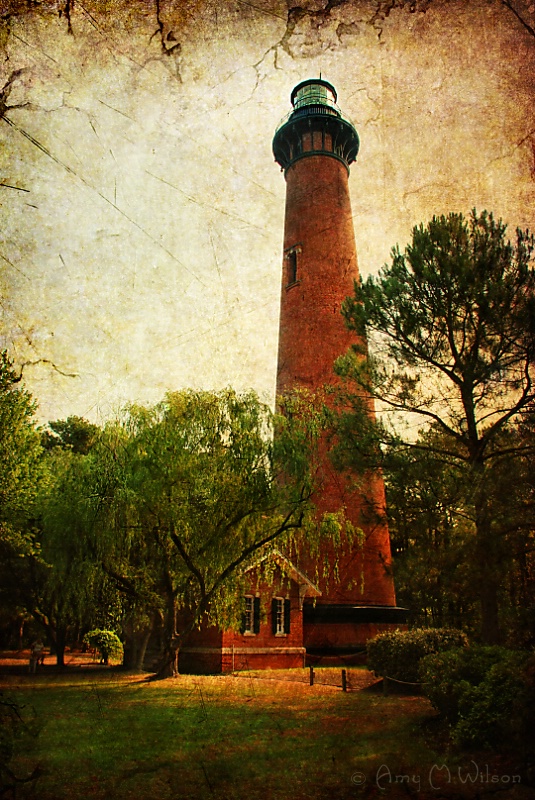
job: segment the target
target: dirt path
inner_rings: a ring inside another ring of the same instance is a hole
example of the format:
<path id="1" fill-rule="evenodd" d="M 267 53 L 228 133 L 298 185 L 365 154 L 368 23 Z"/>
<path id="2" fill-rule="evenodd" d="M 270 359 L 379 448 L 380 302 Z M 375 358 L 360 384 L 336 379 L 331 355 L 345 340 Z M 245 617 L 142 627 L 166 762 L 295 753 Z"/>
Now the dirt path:
<path id="1" fill-rule="evenodd" d="M 16 651 L 0 651 L 0 672 L 11 673 L 29 673 L 30 648 Z M 91 653 L 83 653 L 79 651 L 65 652 L 65 668 L 83 667 L 97 668 L 101 666 L 99 663 L 98 657 Z M 44 664 L 37 667 L 37 672 L 50 672 L 61 668 L 57 666 L 56 657 L 45 650 Z"/>

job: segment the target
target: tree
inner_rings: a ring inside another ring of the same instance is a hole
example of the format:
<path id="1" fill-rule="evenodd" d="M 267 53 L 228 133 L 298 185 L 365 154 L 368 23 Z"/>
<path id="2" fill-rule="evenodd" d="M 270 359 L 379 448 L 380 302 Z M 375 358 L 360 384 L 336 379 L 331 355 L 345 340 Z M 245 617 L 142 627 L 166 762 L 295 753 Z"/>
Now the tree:
<path id="1" fill-rule="evenodd" d="M 393 248 L 391 265 L 385 265 L 377 278 L 371 277 L 355 286 L 355 295 L 345 301 L 343 311 L 347 324 L 359 335 L 361 344 L 338 362 L 338 372 L 354 382 L 353 411 L 366 426 L 363 395 L 371 395 L 379 404 L 380 410 L 390 411 L 394 418 L 436 425 L 447 438 L 439 443 L 415 441 L 409 429 L 395 432 L 384 419 L 376 429 L 384 441 L 433 453 L 438 457 L 463 468 L 474 520 L 478 594 L 481 608 L 481 636 L 486 643 L 499 640 L 499 592 L 503 577 L 501 567 L 502 537 L 493 516 L 492 467 L 503 459 L 516 459 L 533 451 L 533 442 L 506 442 L 501 434 L 534 400 L 532 374 L 535 355 L 535 275 L 531 262 L 534 240 L 530 233 L 517 230 L 514 243 L 506 239 L 506 225 L 489 214 L 472 212 L 468 220 L 458 213 L 433 218 L 427 226 L 420 225 L 412 230 L 412 243 L 403 251 Z M 367 333 L 378 356 L 369 356 L 363 343 Z M 353 449 L 346 438 L 346 455 Z M 354 431 L 356 423 L 342 425 Z"/>
<path id="2" fill-rule="evenodd" d="M 178 649 L 191 630 L 205 618 L 216 622 L 228 617 L 241 572 L 270 545 L 287 541 L 303 526 L 312 488 L 305 448 L 312 449 L 315 438 L 300 417 L 277 420 L 252 392 L 240 396 L 230 389 L 218 393 L 187 391 L 169 394 L 163 402 L 151 408 L 131 407 L 123 421 L 108 425 L 101 443 L 92 494 L 94 510 L 94 548 L 107 574 L 115 578 L 120 588 L 148 611 L 151 607 L 161 613 L 165 637 L 165 654 L 158 673 L 162 678 L 176 671 Z M 274 440 L 273 431 L 276 423 L 280 428 Z"/>
<path id="3" fill-rule="evenodd" d="M 47 423 L 50 429 L 43 432 L 42 440 L 43 446 L 47 449 L 51 449 L 55 447 L 60 447 L 64 449 L 68 449 L 76 453 L 87 454 L 96 440 L 100 432 L 98 426 L 91 423 L 79 416 L 71 416 L 64 420 L 58 420 Z"/>
<path id="4" fill-rule="evenodd" d="M 58 665 L 63 667 L 65 649 L 69 639 L 76 642 L 83 627 L 109 626 L 111 617 L 117 619 L 118 596 L 114 585 L 106 586 L 106 577 L 95 562 L 87 545 L 86 531 L 91 520 L 87 499 L 91 494 L 91 487 L 87 437 L 83 437 L 84 447 L 75 447 L 68 443 L 60 443 L 44 450 L 40 447 L 41 479 L 33 494 L 32 547 L 21 552 L 12 548 L 3 556 L 5 603 L 15 603 L 30 614 L 44 630 L 55 652 Z M 89 429 L 95 441 L 99 429 L 75 417 L 75 430 Z M 56 424 L 63 431 L 70 431 L 73 427 L 69 420 Z"/>
<path id="5" fill-rule="evenodd" d="M 25 620 L 25 611 L 18 568 L 23 560 L 37 553 L 36 532 L 36 500 L 39 488 L 46 479 L 40 436 L 34 416 L 35 404 L 31 396 L 23 387 L 21 375 L 15 372 L 12 361 L 5 350 L 0 353 L 0 598 L 4 619 Z"/>
<path id="6" fill-rule="evenodd" d="M 84 642 L 99 651 L 101 658 L 101 662 L 108 666 L 110 658 L 119 659 L 123 656 L 123 646 L 121 641 L 117 635 L 112 631 L 97 629 L 87 632 L 84 638 Z"/>
<path id="7" fill-rule="evenodd" d="M 516 423 L 510 424 L 499 434 L 498 446 L 506 454 L 491 461 L 489 475 L 489 501 L 491 505 L 493 525 L 500 538 L 501 545 L 499 555 L 501 561 L 500 574 L 502 579 L 500 603 L 502 626 L 506 634 L 506 643 L 512 646 L 534 647 L 535 641 L 535 418 L 532 407 L 522 413 Z"/>
<path id="8" fill-rule="evenodd" d="M 45 630 L 54 648 L 58 665 L 63 667 L 65 650 L 69 637 L 77 638 L 80 629 L 96 623 L 99 617 L 105 617 L 106 611 L 116 598 L 103 596 L 101 589 L 104 577 L 88 544 L 87 530 L 91 527 L 93 510 L 90 500 L 93 487 L 89 456 L 58 447 L 48 453 L 49 480 L 40 493 L 38 502 L 39 548 L 37 556 L 30 556 L 23 565 L 26 572 L 26 607 Z"/>
<path id="9" fill-rule="evenodd" d="M 12 363 L 5 350 L 0 353 L 0 541 L 3 546 L 22 552 L 32 548 L 31 522 L 37 489 L 43 474 L 42 451 L 40 444 L 40 437 L 34 417 L 35 404 L 30 395 L 21 385 L 21 377 L 16 375 Z"/>
<path id="10" fill-rule="evenodd" d="M 472 565 L 473 541 L 473 522 L 466 499 L 464 471 L 426 449 L 397 447 L 390 448 L 385 454 L 385 482 L 388 517 L 396 582 L 396 593 L 398 604 L 411 610 L 411 623 L 417 626 L 462 628 L 472 633 L 477 629 L 479 620 Z M 425 447 L 446 447 L 444 434 L 432 427 L 422 433 L 417 442 Z"/>

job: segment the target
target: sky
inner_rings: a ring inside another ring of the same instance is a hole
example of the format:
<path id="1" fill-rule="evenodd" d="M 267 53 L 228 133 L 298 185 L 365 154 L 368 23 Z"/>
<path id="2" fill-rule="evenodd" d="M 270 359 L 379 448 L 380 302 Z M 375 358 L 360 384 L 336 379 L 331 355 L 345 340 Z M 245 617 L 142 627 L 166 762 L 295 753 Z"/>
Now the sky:
<path id="1" fill-rule="evenodd" d="M 255 389 L 267 403 L 274 400 L 285 193 L 285 178 L 272 158 L 271 139 L 280 120 L 290 109 L 290 91 L 300 80 L 321 75 L 336 86 L 340 108 L 360 132 L 361 149 L 349 179 L 360 273 L 376 275 L 396 243 L 406 245 L 413 227 L 437 214 L 488 209 L 511 225 L 534 228 L 533 187 L 535 176 L 535 5 L 523 0 L 427 0 L 375 2 L 360 0 L 254 0 L 145 0 L 95 0 L 30 3 L 0 0 L 0 85 L 6 110 L 0 123 L 0 343 L 23 371 L 26 386 L 38 402 L 41 422 L 77 415 L 102 423 L 128 402 L 154 403 L 181 387 Z"/>

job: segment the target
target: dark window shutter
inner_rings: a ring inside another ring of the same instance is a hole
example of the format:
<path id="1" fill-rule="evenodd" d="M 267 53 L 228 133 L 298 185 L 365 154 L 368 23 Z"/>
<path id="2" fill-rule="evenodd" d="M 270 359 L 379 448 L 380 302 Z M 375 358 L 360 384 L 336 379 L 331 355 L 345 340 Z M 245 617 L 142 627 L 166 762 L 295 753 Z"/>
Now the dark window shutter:
<path id="1" fill-rule="evenodd" d="M 240 634 L 244 634 L 246 627 L 246 615 L 244 612 L 241 616 L 241 622 L 239 630 Z"/>
<path id="2" fill-rule="evenodd" d="M 253 631 L 256 635 L 260 632 L 260 598 L 255 596 L 254 601 L 253 627 Z"/>
<path id="3" fill-rule="evenodd" d="M 290 621 L 291 603 L 290 599 L 284 599 L 284 633 L 289 634 L 290 632 Z"/>
<path id="4" fill-rule="evenodd" d="M 277 633 L 277 600 L 273 597 L 271 605 L 272 627 L 272 633 L 275 634 Z"/>

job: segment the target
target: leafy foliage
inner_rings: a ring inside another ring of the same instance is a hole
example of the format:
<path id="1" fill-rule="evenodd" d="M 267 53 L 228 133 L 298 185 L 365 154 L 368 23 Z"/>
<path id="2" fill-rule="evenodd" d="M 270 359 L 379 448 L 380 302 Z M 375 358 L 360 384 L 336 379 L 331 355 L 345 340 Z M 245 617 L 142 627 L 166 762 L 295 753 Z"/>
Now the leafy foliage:
<path id="1" fill-rule="evenodd" d="M 526 355 L 532 354 L 535 333 L 533 292 L 535 279 L 530 264 L 534 241 L 531 235 L 518 230 L 515 245 L 505 238 L 506 226 L 485 211 L 479 217 L 474 210 L 468 221 L 460 214 L 434 217 L 427 226 L 420 225 L 412 230 L 412 242 L 402 254 L 398 247 L 392 250 L 392 265 L 383 267 L 378 278 L 369 277 L 344 304 L 345 318 L 361 337 L 370 329 L 382 332 L 388 352 L 401 371 L 388 371 L 370 362 L 377 369 L 369 375 L 369 386 L 373 391 L 381 377 L 381 399 L 396 408 L 415 411 L 436 421 L 458 436 L 462 431 L 461 421 L 467 415 L 472 424 L 479 422 L 487 432 L 495 429 L 502 415 L 495 405 L 496 397 L 505 398 L 509 392 L 522 392 L 518 399 L 523 404 L 531 396 L 531 383 L 525 373 Z M 435 394 L 438 383 L 456 389 L 457 403 L 448 403 L 446 415 L 440 408 L 442 397 Z"/>
<path id="2" fill-rule="evenodd" d="M 479 630 L 481 615 L 478 599 L 480 572 L 475 531 L 476 523 L 472 499 L 473 485 L 467 482 L 466 470 L 458 463 L 447 461 L 437 451 L 448 445 L 448 439 L 435 426 L 420 434 L 413 447 L 394 447 L 386 453 L 385 462 L 388 515 L 395 565 L 398 602 L 412 609 L 412 624 L 461 627 L 474 634 Z M 531 647 L 535 641 L 534 609 L 535 605 L 534 560 L 533 538 L 535 534 L 534 456 L 529 443 L 535 444 L 530 412 L 526 412 L 518 423 L 509 423 L 497 438 L 491 450 L 499 449 L 503 455 L 489 461 L 486 468 L 488 502 L 492 512 L 491 529 L 495 538 L 496 570 L 500 584 L 499 595 L 500 621 L 505 633 L 505 642 L 512 647 Z M 514 454 L 511 459 L 506 455 L 511 449 Z"/>
<path id="3" fill-rule="evenodd" d="M 380 464 L 388 471 L 389 464 L 384 453 L 414 452 L 427 466 L 442 463 L 453 471 L 456 483 L 463 486 L 461 505 L 474 530 L 473 559 L 478 571 L 472 575 L 480 606 L 481 635 L 485 641 L 496 641 L 500 636 L 499 613 L 500 595 L 504 582 L 502 563 L 504 536 L 510 522 L 495 513 L 498 507 L 499 464 L 502 459 L 533 459 L 534 439 L 516 436 L 513 425 L 533 404 L 532 364 L 535 356 L 535 274 L 531 261 L 534 244 L 533 235 L 517 230 L 514 243 L 506 238 L 506 226 L 487 212 L 477 215 L 474 210 L 467 221 L 460 213 L 437 217 L 413 229 L 412 240 L 403 253 L 396 247 L 392 252 L 392 263 L 356 287 L 354 297 L 346 299 L 343 309 L 347 324 L 358 334 L 359 344 L 337 362 L 337 372 L 347 380 L 347 390 L 340 403 L 338 460 L 361 470 Z M 369 416 L 369 396 L 380 404 L 381 422 L 375 423 Z M 418 440 L 414 434 L 415 419 L 427 426 Z M 381 356 L 368 354 L 366 336 L 370 338 L 371 349 Z"/>
<path id="4" fill-rule="evenodd" d="M 445 436 L 433 427 L 421 434 L 416 441 L 423 449 L 396 447 L 389 449 L 385 457 L 385 480 L 389 526 L 396 577 L 396 594 L 399 604 L 410 609 L 412 626 L 421 627 L 453 627 L 474 631 L 479 625 L 477 594 L 474 589 L 473 560 L 473 522 L 470 518 L 470 507 L 466 500 L 466 487 L 463 471 L 424 448 L 440 445 Z"/>
<path id="5" fill-rule="evenodd" d="M 102 572 L 88 538 L 94 519 L 91 495 L 93 488 L 90 456 L 76 453 L 70 448 L 56 447 L 46 453 L 46 463 L 49 473 L 48 481 L 42 486 L 37 499 L 39 519 L 39 558 L 28 559 L 22 576 L 25 583 L 25 602 L 28 609 L 45 630 L 54 648 L 59 664 L 63 664 L 63 656 L 68 637 L 76 635 L 76 631 L 92 626 L 115 623 L 120 605 L 117 591 Z"/>
<path id="6" fill-rule="evenodd" d="M 138 614 L 160 616 L 166 641 L 168 664 L 175 661 L 176 651 L 184 636 L 207 615 L 213 620 L 230 620 L 237 586 L 246 567 L 275 542 L 289 542 L 304 522 L 312 488 L 308 461 L 301 452 L 306 441 L 310 453 L 314 438 L 300 417 L 278 421 L 253 393 L 240 395 L 228 390 L 219 393 L 186 391 L 168 395 L 163 402 L 151 408 L 129 407 L 123 418 L 108 424 L 84 461 L 87 472 L 86 491 L 76 506 L 89 550 Z M 279 425 L 279 435 L 273 440 L 274 425 Z"/>
<path id="7" fill-rule="evenodd" d="M 110 659 L 119 660 L 123 657 L 123 646 L 121 641 L 115 632 L 107 630 L 96 629 L 85 633 L 84 640 L 89 646 L 97 649 L 101 656 L 102 661 L 107 665 Z"/>
<path id="8" fill-rule="evenodd" d="M 35 405 L 29 393 L 20 385 L 21 379 L 14 372 L 12 363 L 5 350 L 0 355 L 0 544 L 13 549 L 18 552 L 29 552 L 32 548 L 31 521 L 37 488 L 42 477 L 42 454 L 39 435 L 34 419 Z"/>
<path id="9" fill-rule="evenodd" d="M 40 561 L 40 545 L 38 533 L 38 498 L 41 490 L 48 480 L 48 474 L 40 440 L 40 434 L 34 418 L 36 405 L 23 385 L 21 375 L 16 374 L 7 352 L 0 352 L 0 601 L 5 619 L 18 620 L 27 619 L 32 606 L 28 590 L 31 582 L 30 565 Z"/>
<path id="10" fill-rule="evenodd" d="M 430 655 L 421 661 L 420 672 L 424 690 L 433 705 L 452 727 L 452 738 L 458 744 L 464 746 L 496 746 L 506 741 L 513 742 L 520 727 L 526 728 L 527 719 L 526 712 L 530 695 L 525 672 L 528 659 L 527 654 L 498 647 L 476 646 Z M 533 690 L 531 690 L 531 711 L 533 707 Z"/>
<path id="11" fill-rule="evenodd" d="M 414 629 L 407 631 L 398 631 L 386 632 L 379 635 L 367 643 L 367 660 L 368 668 L 385 677 L 405 682 L 419 682 L 419 666 L 421 659 L 428 654 L 440 652 L 452 648 L 466 645 L 468 640 L 465 634 L 460 631 L 452 629 Z"/>
<path id="12" fill-rule="evenodd" d="M 51 449 L 55 447 L 59 447 L 81 454 L 87 454 L 95 442 L 99 434 L 99 427 L 78 416 L 71 416 L 64 420 L 59 420 L 49 423 L 50 430 L 44 430 L 42 438 L 43 446 L 47 449 Z"/>

